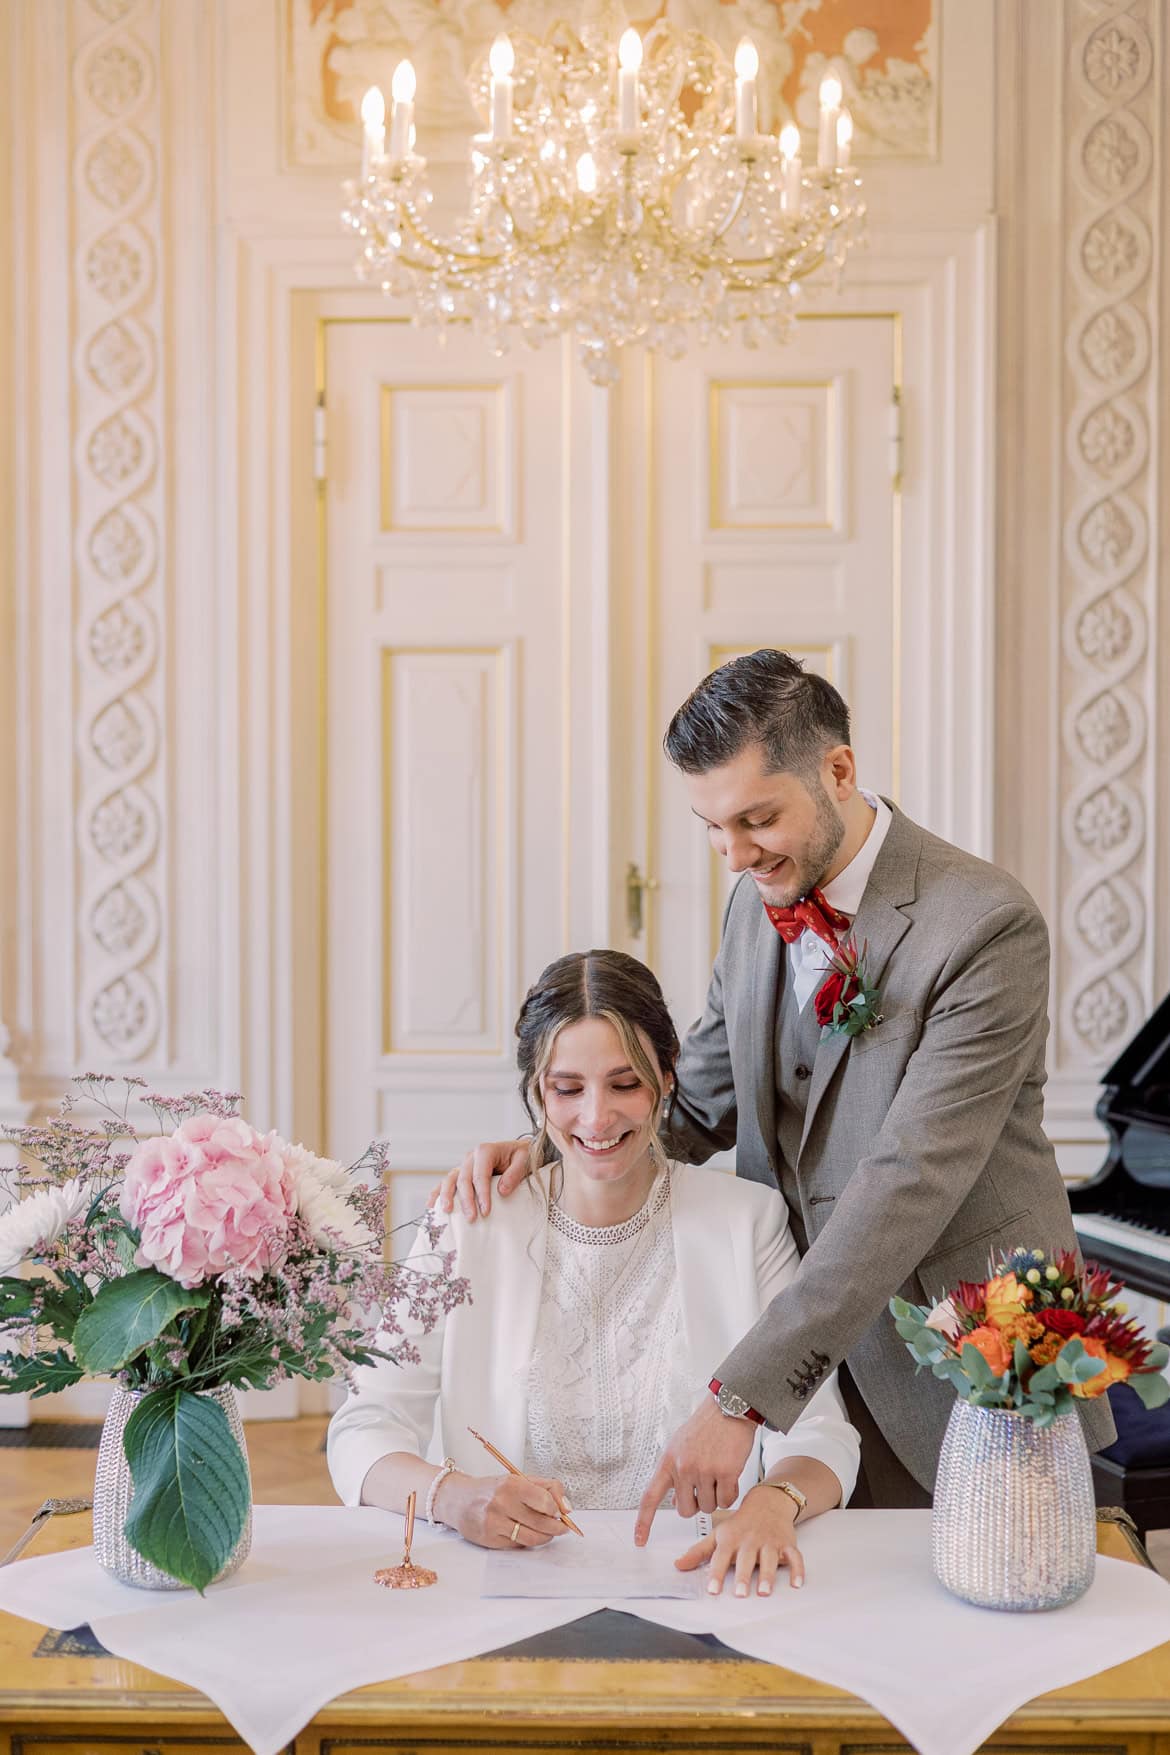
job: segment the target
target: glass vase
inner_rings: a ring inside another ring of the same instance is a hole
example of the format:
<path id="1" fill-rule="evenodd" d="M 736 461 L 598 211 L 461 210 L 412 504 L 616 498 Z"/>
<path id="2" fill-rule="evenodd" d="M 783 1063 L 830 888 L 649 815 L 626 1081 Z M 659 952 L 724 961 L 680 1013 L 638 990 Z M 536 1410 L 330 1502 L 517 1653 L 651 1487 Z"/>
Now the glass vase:
<path id="1" fill-rule="evenodd" d="M 124 1427 L 146 1392 L 115 1387 L 103 1427 L 96 1467 L 93 1514 L 94 1547 L 98 1563 L 120 1582 L 141 1589 L 180 1590 L 190 1587 L 144 1558 L 130 1543 L 125 1534 L 125 1525 L 135 1489 L 123 1445 Z M 197 1392 L 219 1404 L 227 1417 L 231 1432 L 247 1464 L 246 1442 L 235 1390 L 229 1386 Z M 219 1582 L 235 1573 L 247 1557 L 251 1547 L 252 1518 L 250 1502 L 245 1524 L 231 1555 L 212 1582 Z"/>
<path id="2" fill-rule="evenodd" d="M 1018 1412 L 980 1407 L 958 1399 L 951 1413 L 940 1456 L 933 1501 L 932 1552 L 935 1575 L 952 1594 L 978 1606 L 1011 1611 L 1034 1611 L 1061 1607 L 1079 1598 L 1093 1581 L 1096 1549 L 1096 1515 L 1090 1465 L 1081 1423 L 1075 1412 L 1065 1414 L 1044 1430 Z"/>

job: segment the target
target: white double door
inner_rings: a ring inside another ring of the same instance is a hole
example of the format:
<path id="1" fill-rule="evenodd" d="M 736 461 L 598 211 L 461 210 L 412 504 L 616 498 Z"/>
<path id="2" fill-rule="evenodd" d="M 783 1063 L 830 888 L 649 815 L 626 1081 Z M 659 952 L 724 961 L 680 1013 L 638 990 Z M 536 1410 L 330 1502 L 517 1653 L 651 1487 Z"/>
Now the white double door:
<path id="1" fill-rule="evenodd" d="M 888 792 L 897 782 L 896 501 L 889 440 L 895 342 L 889 317 L 804 319 L 792 346 L 762 355 L 717 346 L 670 365 L 632 354 L 616 392 L 592 391 L 572 355 L 548 348 L 495 361 L 470 333 L 439 338 L 398 321 L 337 316 L 323 322 L 329 449 L 324 550 L 327 829 L 325 1065 L 328 1150 L 348 1156 L 376 1134 L 391 1140 L 395 1223 L 416 1215 L 434 1173 L 476 1139 L 512 1133 L 520 1120 L 513 1056 L 515 1018 L 527 987 L 553 957 L 605 943 L 644 957 L 657 970 L 681 1028 L 697 1013 L 709 974 L 725 883 L 660 747 L 669 715 L 706 671 L 737 651 L 781 645 L 832 678 L 852 704 L 866 783 Z"/>

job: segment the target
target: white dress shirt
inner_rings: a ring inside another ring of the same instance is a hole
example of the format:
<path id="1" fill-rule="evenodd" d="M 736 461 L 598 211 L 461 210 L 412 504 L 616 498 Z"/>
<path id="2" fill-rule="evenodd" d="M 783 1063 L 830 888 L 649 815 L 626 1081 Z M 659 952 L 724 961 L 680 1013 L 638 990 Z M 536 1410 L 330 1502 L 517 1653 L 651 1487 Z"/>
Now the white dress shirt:
<path id="1" fill-rule="evenodd" d="M 859 788 L 860 794 L 875 812 L 875 819 L 864 843 L 847 866 L 822 888 L 822 894 L 832 907 L 852 919 L 856 914 L 875 862 L 892 821 L 892 812 L 881 798 Z M 807 929 L 787 947 L 790 975 L 798 1008 L 802 1011 L 824 979 L 834 949 L 812 931 Z"/>

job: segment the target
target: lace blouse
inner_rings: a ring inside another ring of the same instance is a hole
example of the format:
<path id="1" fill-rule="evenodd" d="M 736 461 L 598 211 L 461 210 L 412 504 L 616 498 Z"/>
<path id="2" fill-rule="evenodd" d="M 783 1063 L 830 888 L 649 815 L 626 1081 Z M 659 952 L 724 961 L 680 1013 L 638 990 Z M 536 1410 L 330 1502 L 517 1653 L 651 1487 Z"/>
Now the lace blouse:
<path id="1" fill-rule="evenodd" d="M 695 1389 L 679 1369 L 680 1312 L 671 1219 L 670 1169 L 658 1172 L 643 1208 L 619 1226 L 589 1228 L 572 1219 L 554 1202 L 550 1205 L 546 1252 L 535 1346 L 527 1371 L 528 1428 L 524 1467 L 527 1472 L 563 1480 L 572 1504 L 584 1508 L 629 1508 L 637 1505 L 668 1438 L 693 1410 Z"/>

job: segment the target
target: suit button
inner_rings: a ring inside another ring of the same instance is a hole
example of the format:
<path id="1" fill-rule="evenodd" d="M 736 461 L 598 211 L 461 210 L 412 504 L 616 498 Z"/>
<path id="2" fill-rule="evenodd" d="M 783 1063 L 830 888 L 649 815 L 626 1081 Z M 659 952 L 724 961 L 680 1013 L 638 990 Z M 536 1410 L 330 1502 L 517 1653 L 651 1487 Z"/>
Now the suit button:
<path id="1" fill-rule="evenodd" d="M 803 1063 L 798 1063 L 794 1070 L 796 1078 L 801 1081 L 809 1079 L 811 1075 L 811 1070 L 809 1066 Z"/>

